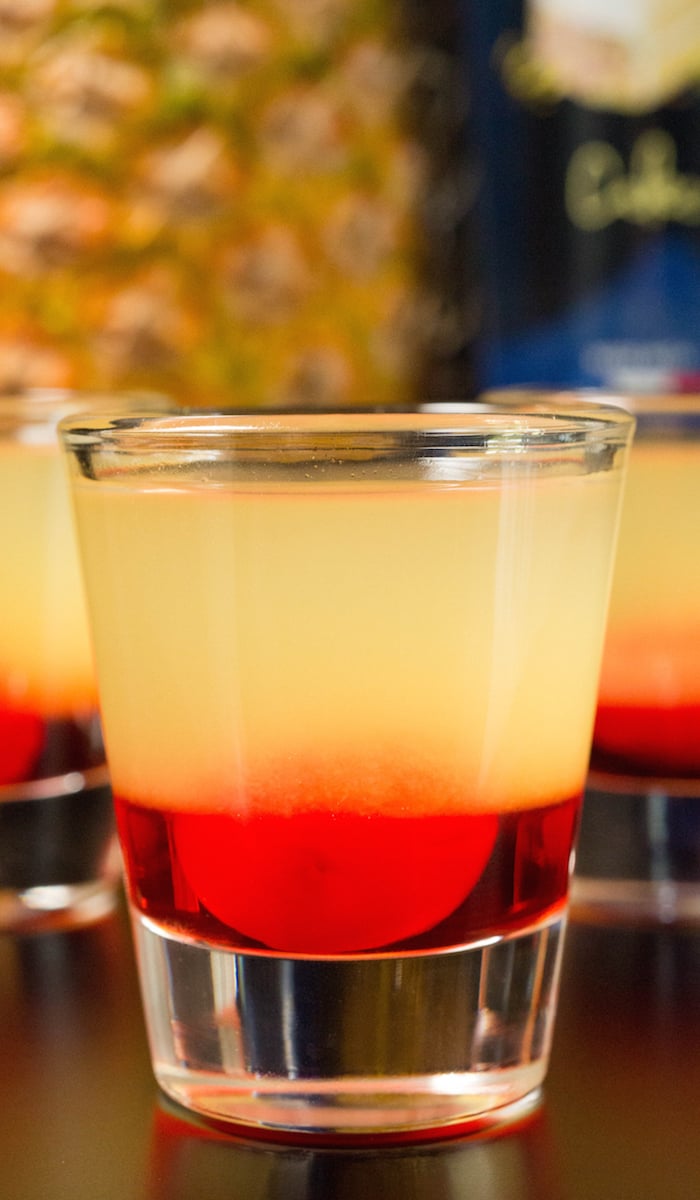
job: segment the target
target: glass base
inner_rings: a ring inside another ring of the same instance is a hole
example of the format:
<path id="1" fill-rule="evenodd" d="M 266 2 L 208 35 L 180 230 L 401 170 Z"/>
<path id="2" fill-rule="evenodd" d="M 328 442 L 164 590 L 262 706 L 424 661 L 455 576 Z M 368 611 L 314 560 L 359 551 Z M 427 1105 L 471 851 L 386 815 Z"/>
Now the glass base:
<path id="1" fill-rule="evenodd" d="M 0 889 L 0 932 L 23 933 L 54 932 L 91 925 L 108 917 L 116 908 L 118 893 L 116 882 L 99 880 L 90 884 L 38 886 L 21 891 Z"/>
<path id="2" fill-rule="evenodd" d="M 92 924 L 111 913 L 116 905 L 122 865 L 116 837 L 111 793 L 104 767 L 0 789 L 0 931 L 31 933 L 58 930 Z"/>
<path id="3" fill-rule="evenodd" d="M 556 999 L 564 920 L 562 914 L 514 936 L 444 952 L 397 956 L 331 959 L 289 958 L 229 951 L 178 938 L 135 913 L 134 926 L 154 1072 L 165 1093 L 194 1113 L 256 1129 L 292 1133 L 367 1136 L 425 1130 L 437 1131 L 497 1117 L 538 1089 L 547 1069 Z"/>
<path id="4" fill-rule="evenodd" d="M 572 919 L 591 923 L 666 924 L 700 925 L 700 781 L 660 780 L 597 774 L 589 779 L 582 815 L 570 908 Z"/>

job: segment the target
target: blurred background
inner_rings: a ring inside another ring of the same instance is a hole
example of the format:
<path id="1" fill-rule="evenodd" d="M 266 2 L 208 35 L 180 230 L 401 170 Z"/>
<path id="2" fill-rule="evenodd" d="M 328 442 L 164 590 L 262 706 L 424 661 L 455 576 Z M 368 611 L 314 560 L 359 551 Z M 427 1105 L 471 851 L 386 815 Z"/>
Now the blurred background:
<path id="1" fill-rule="evenodd" d="M 696 390 L 700 381 L 700 115 L 697 84 L 700 59 L 700 4 L 695 0 L 625 0 L 624 4 L 603 0 L 464 0 L 465 73 L 470 83 L 471 152 L 478 163 L 478 239 L 481 313 L 476 368 L 480 385 L 543 384 L 677 392 Z"/>
<path id="2" fill-rule="evenodd" d="M 476 311 L 467 241 L 476 180 L 465 155 L 467 98 L 459 51 L 458 12 L 451 0 L 215 0 L 0 0 L 0 392 L 42 386 L 161 390 L 188 404 L 303 407 L 402 404 L 417 398 L 468 395 Z"/>
<path id="3" fill-rule="evenodd" d="M 700 136 L 697 91 L 700 9 L 696 0 L 618 5 L 586 0 L 195 0 L 0 0 L 0 392 L 28 386 L 161 389 L 188 403 L 305 407 L 404 404 L 419 400 L 470 397 L 478 387 L 519 383 L 689 390 L 700 380 Z"/>

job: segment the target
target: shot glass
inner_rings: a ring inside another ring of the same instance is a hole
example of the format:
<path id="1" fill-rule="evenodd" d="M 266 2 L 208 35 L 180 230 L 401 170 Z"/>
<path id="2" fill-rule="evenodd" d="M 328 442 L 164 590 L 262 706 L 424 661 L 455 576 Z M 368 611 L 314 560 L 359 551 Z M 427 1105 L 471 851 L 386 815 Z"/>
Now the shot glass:
<path id="1" fill-rule="evenodd" d="M 589 407 L 507 412 L 277 415 L 193 414 L 135 420 L 77 419 L 63 422 L 93 632 L 104 726 L 155 1076 L 168 1096 L 200 1114 L 282 1134 L 360 1137 L 443 1130 L 503 1119 L 538 1090 L 547 1068 L 573 847 L 589 754 L 623 473 L 633 420 L 620 410 Z"/>
<path id="2" fill-rule="evenodd" d="M 700 396 L 620 396 L 619 400 L 636 416 L 636 434 L 630 460 L 603 662 L 590 774 L 583 816 L 573 897 L 576 915 L 595 921 L 673 922 L 700 923 Z"/>
<path id="3" fill-rule="evenodd" d="M 57 433 L 58 420 L 75 409 L 104 407 L 106 396 L 60 390 L 38 390 L 0 398 L 0 559 L 3 569 L 0 597 L 0 930 L 33 932 L 88 924 L 105 916 L 114 908 L 120 876 L 120 859 L 98 710 L 95 677 L 66 471 Z M 118 404 L 112 395 L 110 409 Z"/>

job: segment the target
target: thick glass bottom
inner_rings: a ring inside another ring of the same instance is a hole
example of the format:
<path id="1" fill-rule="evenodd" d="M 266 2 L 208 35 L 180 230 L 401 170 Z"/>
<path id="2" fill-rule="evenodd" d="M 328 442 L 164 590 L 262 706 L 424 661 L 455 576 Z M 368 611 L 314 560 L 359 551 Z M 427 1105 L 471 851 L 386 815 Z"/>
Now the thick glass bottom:
<path id="1" fill-rule="evenodd" d="M 184 940 L 134 913 L 134 927 L 154 1071 L 159 1084 L 170 1097 L 196 1113 L 256 1129 L 305 1134 L 373 1135 L 444 1129 L 508 1117 L 513 1106 L 538 1090 L 546 1072 L 555 1009 L 564 920 L 563 912 L 514 935 L 448 951 L 381 957 L 311 959 L 242 953 Z"/>
<path id="2" fill-rule="evenodd" d="M 70 929 L 86 927 L 104 919 L 115 910 L 118 896 L 116 881 L 101 879 L 88 884 L 60 885 L 41 885 L 19 891 L 8 889 L 0 889 L 0 931 L 20 934 L 54 932 Z"/>
<path id="3" fill-rule="evenodd" d="M 121 861 L 116 837 L 112 801 L 105 768 L 82 773 L 78 772 L 0 789 L 0 930 L 33 933 L 88 925 L 107 916 L 115 907 L 121 875 Z"/>
<path id="4" fill-rule="evenodd" d="M 576 920 L 600 924 L 676 924 L 694 926 L 700 925 L 700 780 L 659 780 L 597 774 L 590 779 L 584 802 L 571 897 L 571 915 Z"/>

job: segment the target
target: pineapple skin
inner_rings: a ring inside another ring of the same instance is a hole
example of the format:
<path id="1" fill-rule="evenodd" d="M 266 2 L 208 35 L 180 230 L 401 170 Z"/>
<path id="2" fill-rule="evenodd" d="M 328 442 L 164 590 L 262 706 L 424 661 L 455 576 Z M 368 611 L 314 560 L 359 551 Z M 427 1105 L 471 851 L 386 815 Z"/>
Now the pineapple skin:
<path id="1" fill-rule="evenodd" d="M 470 341 L 471 299 L 459 285 L 459 220 L 469 203 L 460 159 L 463 106 L 456 62 L 445 48 L 431 43 L 401 0 L 112 0 L 0 0 L 0 393 L 45 386 L 164 391 L 183 404 L 253 407 L 348 407 L 407 405 L 430 397 L 430 363 L 461 360 Z M 436 196 L 449 189 L 457 219 L 443 224 L 436 242 Z M 460 367 L 448 385 L 451 399 L 467 381 Z"/>

